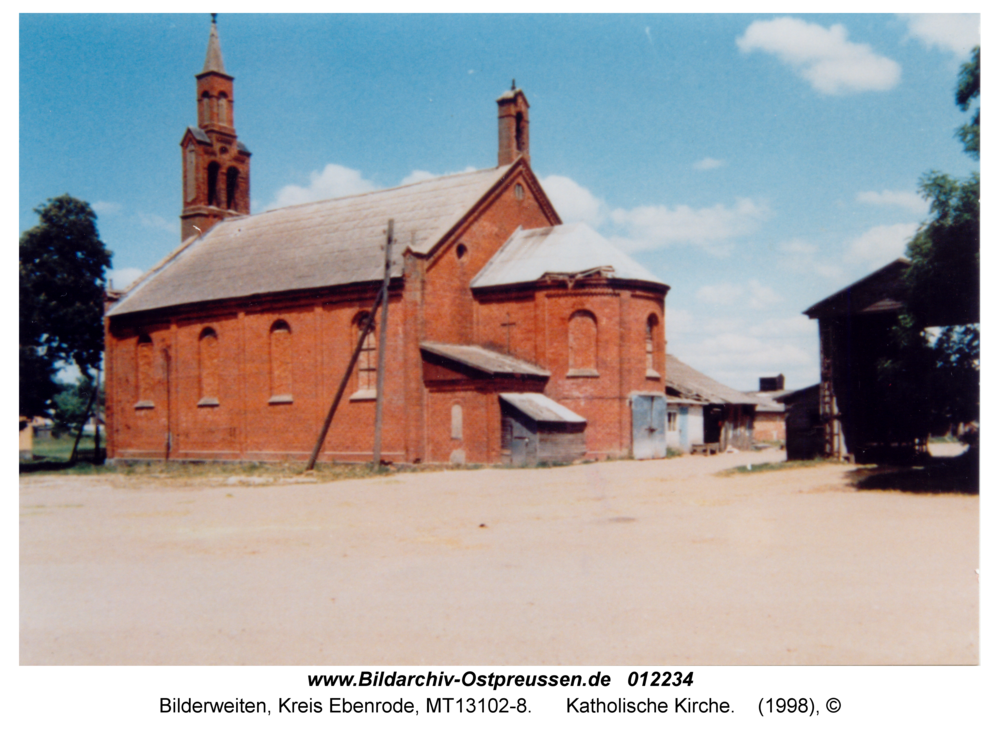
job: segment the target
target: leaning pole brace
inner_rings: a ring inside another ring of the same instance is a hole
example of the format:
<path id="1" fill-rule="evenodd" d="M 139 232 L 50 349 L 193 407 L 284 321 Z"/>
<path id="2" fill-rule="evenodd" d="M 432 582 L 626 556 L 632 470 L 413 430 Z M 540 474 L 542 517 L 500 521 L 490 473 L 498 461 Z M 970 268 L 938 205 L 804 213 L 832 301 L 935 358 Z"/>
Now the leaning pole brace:
<path id="1" fill-rule="evenodd" d="M 341 381 L 307 465 L 305 471 L 313 470 L 320 451 L 324 442 L 336 411 L 338 407 L 350 376 L 358 359 L 364 343 L 374 325 L 376 313 L 383 301 L 383 296 L 387 294 L 384 288 L 379 291 L 369 317 L 365 319 L 365 325 L 361 332 L 355 349 Z M 390 218 L 387 240 L 387 247 L 392 238 L 392 230 L 393 220 Z"/>
<path id="2" fill-rule="evenodd" d="M 84 415 L 79 424 L 74 444 L 70 455 L 69 462 L 74 463 L 76 459 L 78 448 L 87 419 L 89 419 L 91 415 L 96 396 L 100 387 L 99 376 L 95 376 L 94 388 L 91 393 Z"/>
<path id="3" fill-rule="evenodd" d="M 383 304 L 379 329 L 378 361 L 377 367 L 375 427 L 372 470 L 378 471 L 381 466 L 382 427 L 383 413 L 383 394 L 387 332 L 388 304 L 388 293 L 391 270 L 391 250 L 393 239 L 394 219 L 388 219 L 387 234 L 385 253 L 384 277 L 381 294 L 381 300 Z"/>

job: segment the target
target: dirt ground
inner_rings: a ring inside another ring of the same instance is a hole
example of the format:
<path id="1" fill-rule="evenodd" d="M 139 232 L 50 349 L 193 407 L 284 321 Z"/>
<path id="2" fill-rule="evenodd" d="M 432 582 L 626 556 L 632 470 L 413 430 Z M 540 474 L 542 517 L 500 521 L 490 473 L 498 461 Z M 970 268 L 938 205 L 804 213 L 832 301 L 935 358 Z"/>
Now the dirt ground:
<path id="1" fill-rule="evenodd" d="M 849 481 L 852 466 L 836 465 L 724 476 L 713 475 L 726 467 L 781 460 L 784 453 L 770 451 L 640 462 L 618 461 L 539 470 L 490 469 L 408 474 L 324 484 L 231 477 L 193 483 L 119 475 L 83 477 L 32 474 L 20 480 L 20 664 L 499 665 L 978 664 L 978 496 L 856 490 Z"/>

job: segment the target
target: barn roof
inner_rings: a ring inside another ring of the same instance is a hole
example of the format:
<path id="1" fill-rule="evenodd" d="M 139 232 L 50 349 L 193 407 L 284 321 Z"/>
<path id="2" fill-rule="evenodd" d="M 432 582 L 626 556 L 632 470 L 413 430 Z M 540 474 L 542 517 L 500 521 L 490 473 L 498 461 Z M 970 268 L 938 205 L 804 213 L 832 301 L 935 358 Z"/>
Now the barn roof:
<path id="1" fill-rule="evenodd" d="M 430 353 L 447 358 L 491 375 L 513 374 L 546 377 L 550 376 L 550 372 L 540 367 L 509 355 L 496 352 L 480 346 L 448 344 L 429 342 L 421 342 L 421 349 Z"/>
<path id="2" fill-rule="evenodd" d="M 699 372 L 670 354 L 666 354 L 666 374 L 665 381 L 668 388 L 673 388 L 683 397 L 693 399 L 701 399 L 708 403 L 721 404 L 738 404 L 755 405 L 759 404 L 759 400 L 754 397 L 724 385 Z"/>
<path id="3" fill-rule="evenodd" d="M 905 296 L 905 285 L 903 278 L 910 264 L 906 258 L 899 258 L 808 308 L 803 313 L 813 319 L 829 317 L 886 312 L 897 312 L 902 309 Z"/>
<path id="4" fill-rule="evenodd" d="M 384 270 L 384 244 L 387 221 L 394 218 L 393 277 L 401 276 L 404 249 L 427 255 L 485 195 L 503 180 L 511 166 L 502 167 L 441 177 L 391 189 L 287 207 L 253 215 L 224 219 L 198 238 L 191 239 L 133 287 L 110 312 L 111 316 L 188 304 L 353 283 L 381 281 Z"/>
<path id="5" fill-rule="evenodd" d="M 578 223 L 527 230 L 518 228 L 471 282 L 471 287 L 476 288 L 538 281 L 546 275 L 571 280 L 590 274 L 600 274 L 609 278 L 648 282 L 667 287 L 662 281 L 584 223 Z"/>
<path id="6" fill-rule="evenodd" d="M 550 398 L 538 393 L 501 393 L 500 398 L 513 406 L 535 421 L 542 422 L 586 423 L 586 419 Z"/>

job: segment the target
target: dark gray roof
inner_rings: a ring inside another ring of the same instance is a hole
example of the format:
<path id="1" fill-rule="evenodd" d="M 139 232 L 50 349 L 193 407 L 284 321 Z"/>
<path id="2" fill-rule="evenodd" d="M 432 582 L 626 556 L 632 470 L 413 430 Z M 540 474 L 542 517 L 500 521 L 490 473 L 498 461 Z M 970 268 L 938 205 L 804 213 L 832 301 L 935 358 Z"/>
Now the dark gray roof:
<path id="1" fill-rule="evenodd" d="M 471 287 L 477 288 L 537 281 L 547 275 L 570 280 L 589 274 L 599 274 L 609 278 L 642 281 L 665 285 L 662 281 L 584 223 L 578 223 L 527 230 L 518 228 L 471 282 Z"/>
<path id="2" fill-rule="evenodd" d="M 542 394 L 536 393 L 501 393 L 500 398 L 513 406 L 535 421 L 542 422 L 585 423 L 586 419 L 564 406 Z"/>
<path id="3" fill-rule="evenodd" d="M 720 404 L 738 404 L 755 405 L 759 404 L 759 400 L 749 395 L 726 386 L 705 375 L 684 363 L 671 354 L 666 354 L 666 372 L 665 381 L 668 388 L 672 388 L 679 392 L 682 397 L 694 399 L 704 399 L 707 403 Z"/>
<path id="4" fill-rule="evenodd" d="M 509 355 L 496 352 L 480 346 L 448 344 L 429 342 L 421 342 L 420 348 L 429 353 L 444 357 L 492 375 L 512 374 L 545 377 L 550 376 L 550 372 L 540 367 Z"/>
<path id="5" fill-rule="evenodd" d="M 384 245 L 387 220 L 395 219 L 392 276 L 402 276 L 402 254 L 407 249 L 426 255 L 503 177 L 510 166 L 496 168 L 442 177 L 396 188 L 336 199 L 298 205 L 250 216 L 226 218 L 196 240 L 189 241 L 133 287 L 110 312 L 111 316 L 194 303 L 381 280 L 384 272 Z"/>
<path id="6" fill-rule="evenodd" d="M 196 126 L 190 126 L 187 128 L 197 140 L 203 143 L 211 144 L 211 140 L 205 132 L 200 128 Z"/>
<path id="7" fill-rule="evenodd" d="M 904 276 L 910 265 L 906 258 L 899 258 L 808 308 L 804 313 L 812 319 L 851 315 L 902 311 L 905 296 Z"/>

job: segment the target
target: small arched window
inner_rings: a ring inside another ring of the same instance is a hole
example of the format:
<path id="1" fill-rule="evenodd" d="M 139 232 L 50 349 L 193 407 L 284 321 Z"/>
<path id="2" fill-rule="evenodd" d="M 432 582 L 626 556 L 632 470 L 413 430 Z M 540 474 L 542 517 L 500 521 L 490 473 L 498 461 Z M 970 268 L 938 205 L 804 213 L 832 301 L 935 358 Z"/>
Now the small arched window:
<path id="1" fill-rule="evenodd" d="M 238 169 L 234 167 L 230 167 L 226 173 L 226 208 L 232 210 L 236 209 L 236 200 L 238 188 L 239 173 Z"/>
<path id="2" fill-rule="evenodd" d="M 207 202 L 209 206 L 214 206 L 218 204 L 217 188 L 220 166 L 218 162 L 213 161 L 209 164 L 207 172 L 207 188 L 208 198 Z"/>
<path id="3" fill-rule="evenodd" d="M 593 313 L 585 310 L 578 310 L 570 318 L 568 331 L 569 347 L 569 376 L 597 376 L 597 321 Z"/>
<path id="4" fill-rule="evenodd" d="M 659 320 L 655 314 L 650 314 L 646 320 L 645 335 L 646 375 L 649 378 L 660 379 L 660 374 L 658 370 L 660 359 L 657 353 L 657 345 L 662 342 L 659 330 L 660 325 Z"/>
<path id="5" fill-rule="evenodd" d="M 365 338 L 359 356 L 356 366 L 357 378 L 357 390 L 351 399 L 374 399 L 376 395 L 377 381 L 377 363 L 378 359 L 376 330 L 373 326 Z M 361 312 L 354 318 L 354 336 L 351 343 L 356 344 L 364 331 L 366 324 L 371 316 L 368 312 Z"/>
<path id="6" fill-rule="evenodd" d="M 198 346 L 199 354 L 199 397 L 198 406 L 218 406 L 219 372 L 218 338 L 214 329 L 207 327 L 200 333 Z"/>
<path id="7" fill-rule="evenodd" d="M 451 437 L 455 440 L 463 440 L 463 412 L 461 404 L 454 404 L 451 409 Z"/>
<path id="8" fill-rule="evenodd" d="M 526 127 L 523 112 L 517 112 L 515 120 L 515 138 L 517 151 L 523 153 L 526 149 Z"/>
<path id="9" fill-rule="evenodd" d="M 270 362 L 270 373 L 271 397 L 268 403 L 289 403 L 293 402 L 292 391 L 292 330 L 285 320 L 276 320 L 271 327 L 269 348 Z"/>
<path id="10" fill-rule="evenodd" d="M 196 184 L 197 164 L 196 151 L 192 146 L 185 151 L 185 179 L 184 183 L 185 195 L 185 201 L 189 201 L 193 200 L 196 194 Z"/>
<path id="11" fill-rule="evenodd" d="M 136 364 L 137 408 L 152 408 L 154 404 L 152 398 L 153 374 L 153 343 L 151 337 L 147 334 L 141 334 L 137 340 L 136 355 Z"/>
<path id="12" fill-rule="evenodd" d="M 207 91 L 202 94 L 199 105 L 199 126 L 204 126 L 210 122 L 210 113 L 211 97 Z"/>
<path id="13" fill-rule="evenodd" d="M 229 125 L 228 116 L 228 100 L 225 94 L 221 94 L 218 100 L 218 111 L 217 115 L 219 124 L 224 125 Z"/>

